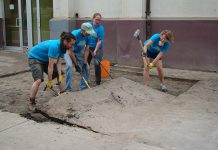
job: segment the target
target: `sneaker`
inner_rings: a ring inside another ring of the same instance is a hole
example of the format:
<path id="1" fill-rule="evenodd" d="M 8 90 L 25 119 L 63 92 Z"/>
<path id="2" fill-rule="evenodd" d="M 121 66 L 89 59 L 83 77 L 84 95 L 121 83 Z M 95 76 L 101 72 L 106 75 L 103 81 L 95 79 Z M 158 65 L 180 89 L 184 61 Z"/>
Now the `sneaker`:
<path id="1" fill-rule="evenodd" d="M 163 84 L 161 82 L 160 86 L 160 90 L 163 92 L 167 92 L 167 87 Z"/>

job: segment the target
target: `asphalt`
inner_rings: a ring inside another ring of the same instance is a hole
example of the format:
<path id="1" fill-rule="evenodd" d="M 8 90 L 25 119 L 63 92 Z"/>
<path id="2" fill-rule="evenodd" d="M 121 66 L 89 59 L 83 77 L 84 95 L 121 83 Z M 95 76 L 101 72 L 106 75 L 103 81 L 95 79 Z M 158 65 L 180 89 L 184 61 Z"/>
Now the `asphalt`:
<path id="1" fill-rule="evenodd" d="M 21 150 L 31 150 L 29 149 L 38 150 L 63 150 L 74 149 L 79 150 L 83 149 L 96 150 L 103 150 L 101 149 L 112 150 L 118 149 L 129 150 L 133 149 L 142 150 L 167 150 L 160 147 L 150 145 L 146 145 L 146 143 L 132 141 L 121 137 L 113 136 L 114 137 L 91 132 L 86 130 L 65 125 L 58 124 L 50 122 L 40 123 L 35 122 L 22 117 L 20 115 L 7 112 L 0 111 L 0 150 L 12 150 L 16 149 Z M 199 144 L 199 149 L 210 150 L 217 150 L 218 144 L 218 130 L 217 126 L 218 118 L 216 118 L 218 112 L 215 106 L 218 106 L 217 96 L 218 74 L 214 72 L 206 72 L 183 70 L 165 68 L 165 75 L 168 77 L 172 77 L 186 79 L 200 80 L 201 82 L 190 91 L 176 98 L 181 101 L 175 101 L 182 104 L 190 95 L 194 100 L 197 96 L 201 95 L 202 102 L 194 102 L 189 104 L 201 107 L 200 103 L 206 103 L 202 100 L 206 99 L 215 102 L 210 107 L 208 104 L 208 113 L 212 113 L 211 116 L 213 122 L 210 120 L 205 123 L 203 128 L 205 133 L 209 133 L 207 137 L 203 138 L 199 137 L 205 135 L 199 135 L 198 129 L 195 129 L 196 133 L 196 141 L 195 146 L 196 150 Z M 17 52 L 1 50 L 0 53 L 0 79 L 11 75 L 15 75 L 20 73 L 29 71 L 25 52 Z M 183 150 L 181 149 L 176 149 L 177 145 L 188 144 L 177 141 L 174 141 L 175 147 L 171 147 L 170 150 Z M 206 89 L 200 89 L 208 82 L 211 85 Z M 188 111 L 195 108 L 190 106 L 190 109 L 186 108 L 185 115 L 189 115 Z M 202 123 L 204 116 L 195 116 L 201 118 L 198 123 Z M 177 111 L 180 118 L 184 118 L 184 115 Z M 184 150 L 188 150 L 188 147 L 183 146 Z M 152 70 L 151 74 L 156 74 L 156 72 Z M 124 68 L 129 68 L 125 66 L 118 66 Z M 202 94 L 198 94 L 198 90 L 200 90 Z M 188 134 L 188 130 L 183 132 Z M 209 95 L 210 100 L 206 95 Z"/>

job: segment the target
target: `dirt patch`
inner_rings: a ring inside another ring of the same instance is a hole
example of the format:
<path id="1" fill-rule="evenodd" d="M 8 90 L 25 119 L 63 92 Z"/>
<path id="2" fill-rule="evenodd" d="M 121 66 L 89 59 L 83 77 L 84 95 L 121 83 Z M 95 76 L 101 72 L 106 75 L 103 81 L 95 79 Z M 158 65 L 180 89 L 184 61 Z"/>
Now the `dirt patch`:
<path id="1" fill-rule="evenodd" d="M 6 111 L 14 113 L 20 114 L 29 118 L 40 122 L 47 121 L 49 120 L 39 115 L 33 115 L 29 114 L 27 107 L 27 103 L 29 99 L 29 95 L 33 80 L 30 72 L 25 72 L 16 75 L 2 78 L 0 78 L 0 95 L 1 93 L 0 102 L 0 108 L 2 111 Z M 176 96 L 184 92 L 190 88 L 190 87 L 197 81 L 166 78 L 166 83 L 169 89 L 168 94 L 174 95 Z M 111 71 L 113 78 L 124 77 L 131 80 L 135 81 L 143 85 L 143 78 L 142 74 L 136 74 L 123 71 L 116 71 L 118 70 L 112 68 L 112 71 Z M 46 83 L 42 83 L 38 92 L 37 97 L 37 106 L 39 107 L 44 104 L 48 102 L 53 96 L 54 98 L 53 92 L 48 89 L 45 91 L 43 91 L 45 84 Z M 157 77 L 153 76 L 152 76 L 150 81 L 149 86 L 155 89 L 159 89 L 159 81 Z M 78 91 L 79 82 L 80 78 L 79 74 L 74 74 L 75 79 L 73 82 L 74 87 L 74 91 Z M 92 68 L 91 73 L 91 81 L 90 86 L 93 87 L 94 79 L 94 72 Z M 121 103 L 120 99 L 113 94 L 110 95 L 116 99 L 117 103 Z M 110 79 L 103 79 L 102 83 L 112 80 Z M 53 88 L 57 89 L 57 85 Z"/>
<path id="2" fill-rule="evenodd" d="M 177 149 L 199 149 L 199 145 L 201 145 L 202 149 L 206 149 L 208 144 L 204 144 L 211 141 L 210 137 L 213 135 L 216 130 L 218 121 L 217 118 L 217 111 L 218 106 L 216 101 L 218 97 L 217 94 L 217 80 L 200 81 L 197 83 L 186 92 L 177 97 L 138 83 L 123 77 L 120 77 L 106 82 L 101 85 L 91 89 L 72 93 L 65 93 L 58 97 L 52 99 L 40 108 L 42 112 L 44 112 L 51 117 L 54 117 L 83 128 L 113 137 L 117 136 L 130 137 L 133 139 L 138 139 L 137 143 L 144 142 L 148 145 L 153 145 L 167 149 L 171 149 L 173 145 L 179 148 Z M 184 142 L 187 144 L 184 146 Z M 213 144 L 217 144 L 214 141 Z"/>
<path id="3" fill-rule="evenodd" d="M 96 131 L 99 131 L 104 133 L 111 132 L 121 131 L 123 130 L 128 131 L 132 126 L 137 127 L 137 122 L 141 119 L 139 116 L 144 117 L 139 113 L 148 114 L 148 109 L 142 111 L 142 107 L 148 106 L 152 104 L 156 104 L 158 105 L 163 102 L 169 101 L 175 97 L 165 93 L 156 90 L 125 78 L 120 77 L 109 81 L 108 81 L 101 85 L 92 89 L 74 93 L 66 93 L 52 99 L 47 103 L 43 105 L 40 109 L 47 114 L 52 117 L 58 118 L 62 120 L 67 120 L 68 122 L 77 124 L 88 127 L 89 126 Z M 138 121 L 131 121 L 134 117 L 138 119 Z"/>
<path id="4" fill-rule="evenodd" d="M 185 92 L 186 91 L 196 83 L 199 81 L 195 80 L 189 80 L 185 79 L 173 78 L 165 77 L 165 83 L 168 89 L 168 91 L 167 93 L 172 95 L 177 96 Z M 144 85 L 144 82 L 142 73 L 138 72 L 135 72 L 119 71 L 118 70 L 114 71 L 112 70 L 113 77 L 118 78 L 116 77 L 121 77 L 121 76 Z M 148 86 L 154 89 L 159 90 L 160 84 L 159 78 L 156 76 L 150 76 L 150 80 Z"/>

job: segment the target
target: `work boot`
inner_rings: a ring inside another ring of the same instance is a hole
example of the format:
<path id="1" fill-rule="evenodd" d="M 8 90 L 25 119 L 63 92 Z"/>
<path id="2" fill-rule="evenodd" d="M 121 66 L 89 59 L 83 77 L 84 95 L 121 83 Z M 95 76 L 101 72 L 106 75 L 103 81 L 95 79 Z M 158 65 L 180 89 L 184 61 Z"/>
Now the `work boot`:
<path id="1" fill-rule="evenodd" d="M 102 82 L 98 81 L 97 80 L 96 85 L 100 85 L 100 83 Z"/>
<path id="2" fill-rule="evenodd" d="M 59 92 L 61 93 L 59 94 L 62 94 L 68 91 L 64 90 Z"/>
<path id="3" fill-rule="evenodd" d="M 29 101 L 29 107 L 28 107 L 30 111 L 35 112 L 36 112 L 36 105 L 35 98 L 30 98 Z"/>
<path id="4" fill-rule="evenodd" d="M 100 82 L 96 82 L 96 80 L 93 85 L 93 87 L 101 85 L 100 84 Z"/>
<path id="5" fill-rule="evenodd" d="M 163 92 L 167 92 L 167 88 L 162 82 L 160 85 L 160 90 Z"/>

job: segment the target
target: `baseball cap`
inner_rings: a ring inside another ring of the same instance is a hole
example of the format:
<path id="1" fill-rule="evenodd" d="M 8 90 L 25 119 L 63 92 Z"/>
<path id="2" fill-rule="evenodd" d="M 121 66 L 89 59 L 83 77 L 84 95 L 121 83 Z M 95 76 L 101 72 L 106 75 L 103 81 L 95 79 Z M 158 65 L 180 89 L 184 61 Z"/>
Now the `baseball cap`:
<path id="1" fill-rule="evenodd" d="M 92 25 L 89 23 L 84 23 L 81 25 L 81 29 L 85 31 L 87 34 L 94 35 L 96 34 L 94 30 L 93 29 Z"/>

